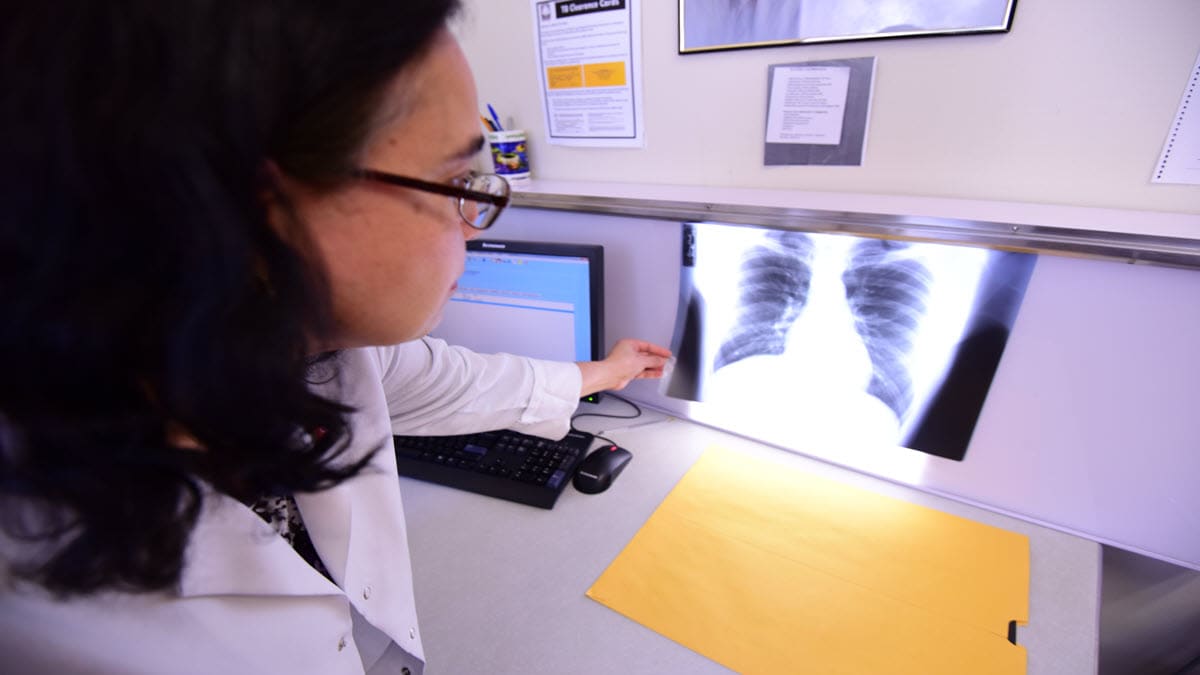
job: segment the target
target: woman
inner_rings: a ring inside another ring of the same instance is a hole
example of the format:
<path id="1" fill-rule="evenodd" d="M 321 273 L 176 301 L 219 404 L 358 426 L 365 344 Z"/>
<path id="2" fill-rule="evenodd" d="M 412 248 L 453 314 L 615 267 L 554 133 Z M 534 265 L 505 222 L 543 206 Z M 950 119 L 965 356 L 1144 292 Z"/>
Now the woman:
<path id="1" fill-rule="evenodd" d="M 389 435 L 504 427 L 561 436 L 579 396 L 662 372 L 665 349 L 624 339 L 603 362 L 572 364 L 473 354 L 425 337 L 463 268 L 464 242 L 495 220 L 505 185 L 469 176 L 481 140 L 472 78 L 460 50 L 444 28 L 453 0 L 407 0 L 391 2 L 106 0 L 71 4 L 30 3 L 0 20 L 0 172 L 0 347 L 12 362 L 0 384 L 0 548 L 7 585 L 0 599 L 0 652 L 10 672 L 419 672 L 424 660 L 413 600 L 403 518 Z"/>

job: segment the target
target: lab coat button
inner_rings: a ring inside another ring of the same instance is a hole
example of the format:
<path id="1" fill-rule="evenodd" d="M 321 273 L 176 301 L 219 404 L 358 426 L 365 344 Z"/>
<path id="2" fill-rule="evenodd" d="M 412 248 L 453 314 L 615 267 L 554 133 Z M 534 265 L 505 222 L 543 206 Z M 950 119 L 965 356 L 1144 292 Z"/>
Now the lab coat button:
<path id="1" fill-rule="evenodd" d="M 344 636 L 339 639 L 337 647 L 338 652 L 343 651 L 347 643 L 346 639 Z"/>
<path id="2" fill-rule="evenodd" d="M 416 632 L 415 628 L 410 628 L 410 638 L 415 640 L 416 636 Z"/>
<path id="3" fill-rule="evenodd" d="M 363 588 L 362 595 L 363 599 L 366 600 L 370 598 L 372 590 L 369 585 Z"/>

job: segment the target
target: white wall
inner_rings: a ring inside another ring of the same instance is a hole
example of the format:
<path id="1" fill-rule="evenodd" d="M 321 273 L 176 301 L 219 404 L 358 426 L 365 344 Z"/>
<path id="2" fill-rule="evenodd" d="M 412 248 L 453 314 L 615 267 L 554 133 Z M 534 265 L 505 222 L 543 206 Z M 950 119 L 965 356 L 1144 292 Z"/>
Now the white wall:
<path id="1" fill-rule="evenodd" d="M 996 35 L 928 38 L 788 47 L 685 55 L 677 54 L 677 0 L 642 0 L 646 148 L 629 150 L 564 148 L 545 143 L 538 88 L 530 0 L 467 0 L 457 29 L 476 74 L 481 101 L 493 103 L 509 125 L 529 129 L 534 177 L 558 180 L 609 181 L 927 196 L 1194 213 L 1200 213 L 1200 186 L 1151 185 L 1149 178 L 1200 46 L 1200 3 L 1195 0 L 1024 0 L 1018 3 L 1012 33 Z M 866 156 L 863 167 L 763 167 L 762 156 L 768 64 L 858 56 L 877 56 L 877 73 Z"/>

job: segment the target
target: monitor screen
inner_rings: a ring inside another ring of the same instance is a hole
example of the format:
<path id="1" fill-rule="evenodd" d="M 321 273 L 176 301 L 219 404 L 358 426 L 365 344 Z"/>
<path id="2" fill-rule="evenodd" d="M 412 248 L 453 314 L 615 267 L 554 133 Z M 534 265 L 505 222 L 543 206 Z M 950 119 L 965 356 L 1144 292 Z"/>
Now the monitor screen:
<path id="1" fill-rule="evenodd" d="M 588 361 L 603 358 L 603 250 L 602 246 L 540 242 L 475 240 L 468 243 L 464 272 L 432 335 L 482 353 L 502 352 L 549 360 L 570 361 Z"/>

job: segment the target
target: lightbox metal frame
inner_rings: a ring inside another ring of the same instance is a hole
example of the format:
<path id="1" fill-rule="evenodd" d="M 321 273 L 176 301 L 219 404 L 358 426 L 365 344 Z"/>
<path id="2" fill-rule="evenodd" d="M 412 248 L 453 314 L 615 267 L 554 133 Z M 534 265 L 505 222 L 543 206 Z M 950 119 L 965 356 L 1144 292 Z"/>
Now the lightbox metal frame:
<path id="1" fill-rule="evenodd" d="M 1087 230 L 962 219 L 865 213 L 857 212 L 651 199 L 571 195 L 513 191 L 512 206 L 551 210 L 640 217 L 679 222 L 700 222 L 709 221 L 812 232 L 838 233 L 891 239 L 972 246 L 1031 253 L 1099 259 L 1129 263 L 1200 269 L 1200 241 L 1186 238 Z"/>

